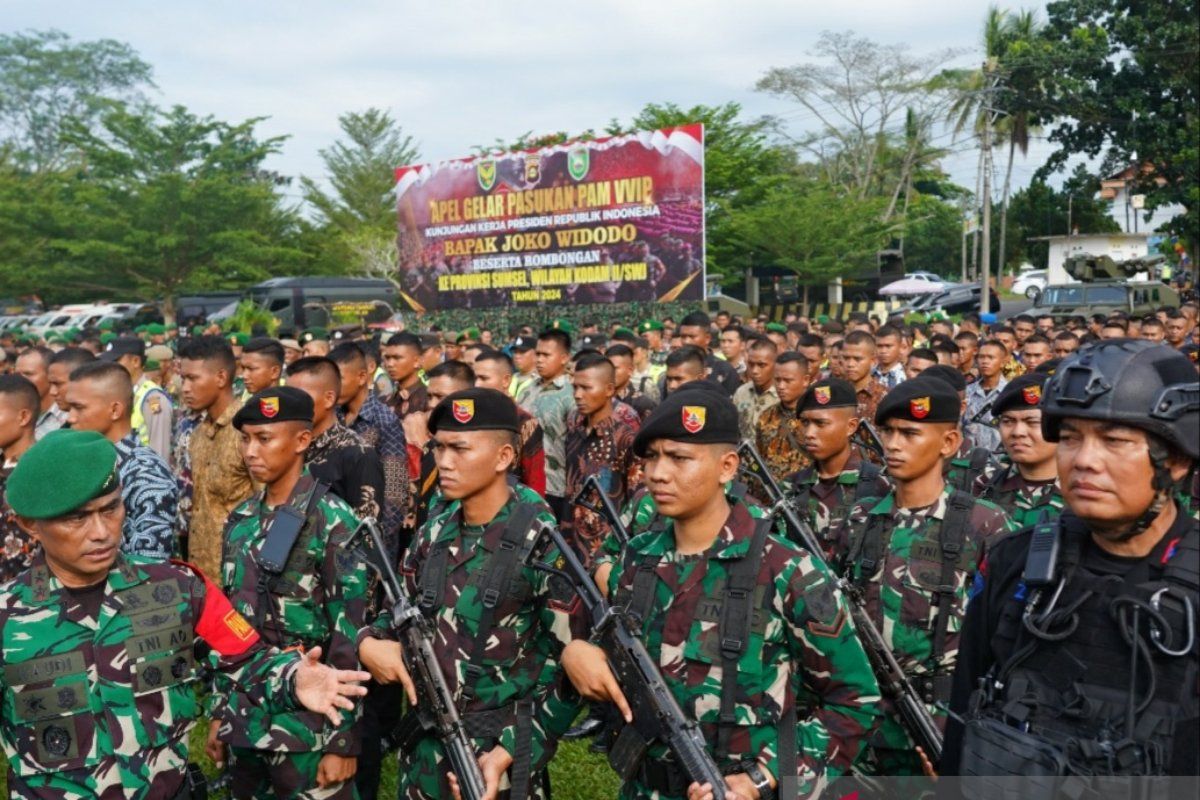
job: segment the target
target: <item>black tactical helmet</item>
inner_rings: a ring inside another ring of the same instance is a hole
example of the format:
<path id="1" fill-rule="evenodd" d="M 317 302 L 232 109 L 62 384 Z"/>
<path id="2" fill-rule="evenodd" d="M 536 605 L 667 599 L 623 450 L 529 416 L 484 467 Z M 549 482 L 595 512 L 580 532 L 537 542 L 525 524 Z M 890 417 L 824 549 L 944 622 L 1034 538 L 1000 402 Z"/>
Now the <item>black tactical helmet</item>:
<path id="1" fill-rule="evenodd" d="M 1118 422 L 1154 434 L 1191 459 L 1200 458 L 1200 378 L 1189 359 L 1169 346 L 1136 339 L 1109 339 L 1084 348 L 1064 359 L 1043 390 L 1042 421 L 1043 437 L 1057 443 L 1063 418 L 1070 417 Z"/>

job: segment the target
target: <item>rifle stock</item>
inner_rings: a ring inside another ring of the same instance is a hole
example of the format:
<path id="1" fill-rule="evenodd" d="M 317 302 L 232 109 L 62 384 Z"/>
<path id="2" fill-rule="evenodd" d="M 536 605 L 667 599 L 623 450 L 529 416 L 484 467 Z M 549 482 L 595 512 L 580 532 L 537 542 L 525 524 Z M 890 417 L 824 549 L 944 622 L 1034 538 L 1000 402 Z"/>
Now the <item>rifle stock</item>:
<path id="1" fill-rule="evenodd" d="M 611 529 L 623 547 L 630 541 L 630 534 L 623 521 L 618 510 L 600 483 L 597 475 L 590 475 L 585 481 L 583 486 L 572 502 L 604 518 L 609 524 Z M 598 499 L 594 502 L 588 499 L 593 495 Z"/>
<path id="2" fill-rule="evenodd" d="M 409 600 L 387 555 L 376 521 L 370 517 L 363 519 L 348 544 L 379 576 L 392 616 L 392 628 L 400 638 L 405 664 L 413 680 L 417 694 L 416 713 L 423 729 L 436 735 L 442 744 L 464 800 L 482 800 L 486 790 L 485 781 L 475 756 L 474 746 L 467 732 L 433 648 L 434 633 L 431 624 Z"/>

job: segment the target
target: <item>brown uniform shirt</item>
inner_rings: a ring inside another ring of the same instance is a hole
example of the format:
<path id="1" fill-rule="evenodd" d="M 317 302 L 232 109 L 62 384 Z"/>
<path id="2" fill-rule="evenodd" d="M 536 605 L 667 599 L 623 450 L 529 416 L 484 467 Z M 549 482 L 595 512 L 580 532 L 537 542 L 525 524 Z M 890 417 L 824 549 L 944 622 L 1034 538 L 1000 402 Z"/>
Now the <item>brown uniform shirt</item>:
<path id="1" fill-rule="evenodd" d="M 217 420 L 205 415 L 192 434 L 189 448 L 194 488 L 188 544 L 188 557 L 206 576 L 219 576 L 222 547 L 222 533 L 228 514 L 255 491 L 255 487 L 242 457 L 239 432 L 232 426 L 232 419 L 242 405 L 235 399 Z"/>

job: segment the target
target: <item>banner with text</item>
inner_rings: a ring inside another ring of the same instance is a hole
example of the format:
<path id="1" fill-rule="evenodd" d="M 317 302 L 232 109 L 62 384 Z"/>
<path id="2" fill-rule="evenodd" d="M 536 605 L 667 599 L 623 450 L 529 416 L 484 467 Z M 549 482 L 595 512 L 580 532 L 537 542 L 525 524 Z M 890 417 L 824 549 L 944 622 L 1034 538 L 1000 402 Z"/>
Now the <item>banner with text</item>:
<path id="1" fill-rule="evenodd" d="M 705 286 L 703 127 L 699 124 L 594 140 L 572 142 L 536 150 L 398 168 L 396 172 L 399 225 L 398 240 L 401 292 L 410 309 L 421 310 L 518 305 L 701 300 Z"/>

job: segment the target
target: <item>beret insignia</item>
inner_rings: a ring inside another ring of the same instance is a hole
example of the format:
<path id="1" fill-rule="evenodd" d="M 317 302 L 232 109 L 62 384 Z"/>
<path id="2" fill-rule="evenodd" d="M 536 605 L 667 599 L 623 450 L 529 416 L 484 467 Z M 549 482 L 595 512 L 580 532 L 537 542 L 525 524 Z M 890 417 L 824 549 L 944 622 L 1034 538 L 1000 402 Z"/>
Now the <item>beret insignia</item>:
<path id="1" fill-rule="evenodd" d="M 687 432 L 694 434 L 699 432 L 704 428 L 706 420 L 706 408 L 703 406 L 684 406 L 681 411 L 682 425 Z"/>
<path id="2" fill-rule="evenodd" d="M 931 407 L 931 399 L 928 395 L 923 397 L 910 399 L 910 413 L 914 419 L 918 420 L 923 419 L 930 413 Z"/>
<path id="3" fill-rule="evenodd" d="M 816 402 L 822 405 L 825 405 L 829 403 L 831 399 L 831 389 L 827 386 L 819 386 L 814 388 L 814 395 Z"/>
<path id="4" fill-rule="evenodd" d="M 1024 388 L 1022 391 L 1024 401 L 1027 405 L 1036 406 L 1040 401 L 1042 393 L 1041 386 L 1037 385 L 1033 385 Z"/>
<path id="5" fill-rule="evenodd" d="M 263 416 L 269 419 L 274 417 L 279 413 L 280 407 L 279 397 L 266 397 L 259 400 L 260 411 Z"/>
<path id="6" fill-rule="evenodd" d="M 455 420 L 461 424 L 464 424 L 471 421 L 475 415 L 475 409 L 474 400 L 470 399 L 452 401 L 452 414 Z"/>

